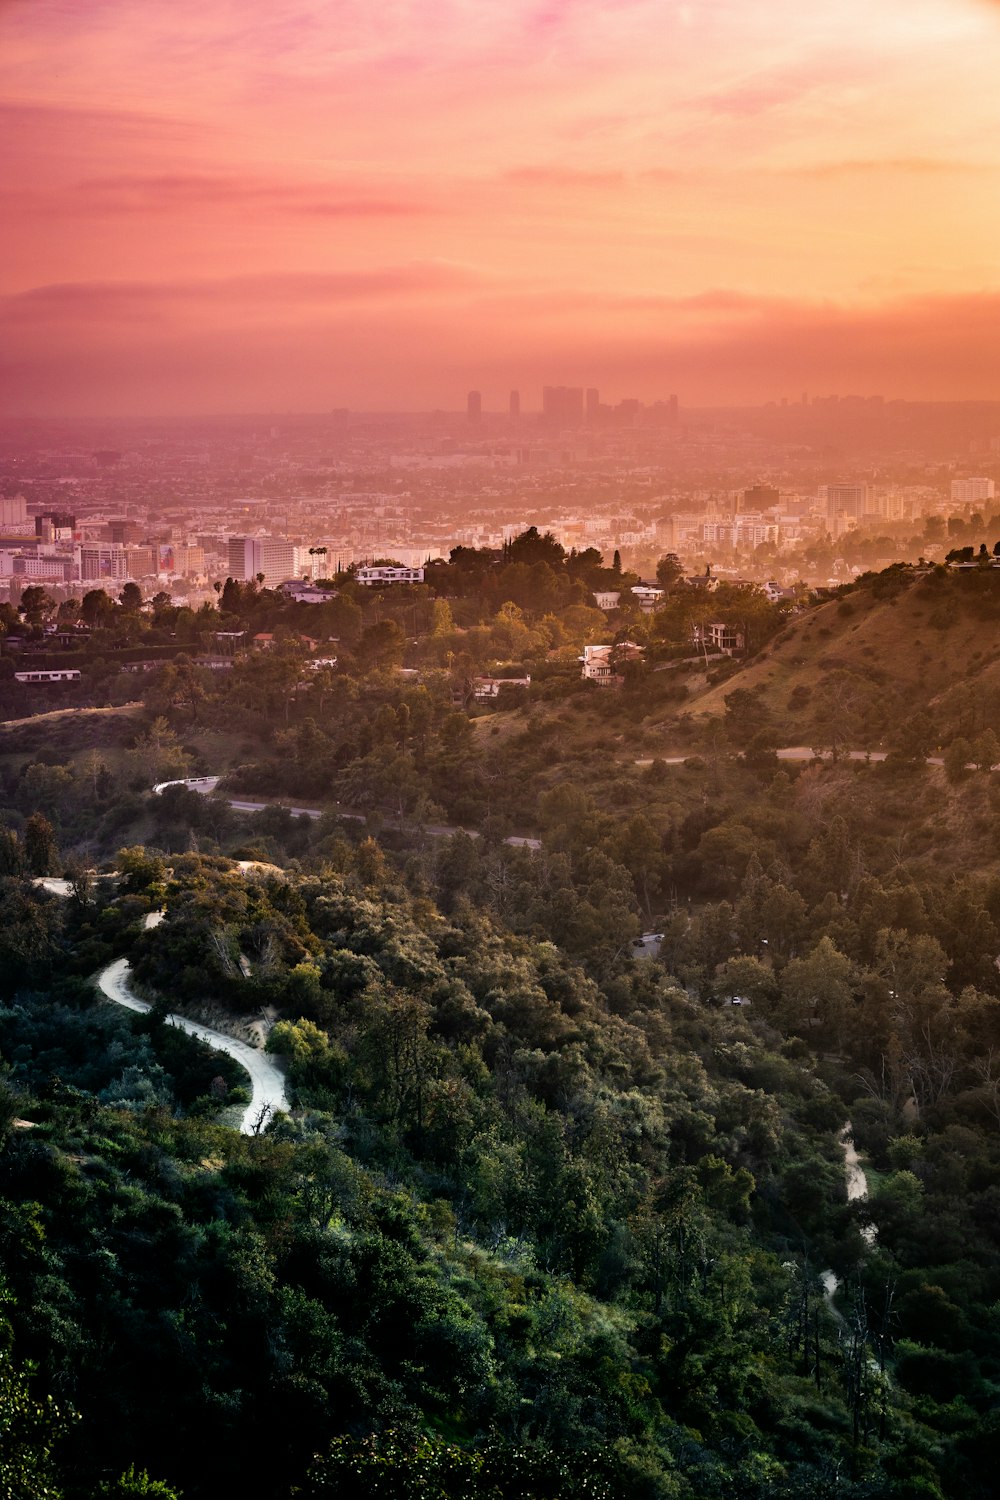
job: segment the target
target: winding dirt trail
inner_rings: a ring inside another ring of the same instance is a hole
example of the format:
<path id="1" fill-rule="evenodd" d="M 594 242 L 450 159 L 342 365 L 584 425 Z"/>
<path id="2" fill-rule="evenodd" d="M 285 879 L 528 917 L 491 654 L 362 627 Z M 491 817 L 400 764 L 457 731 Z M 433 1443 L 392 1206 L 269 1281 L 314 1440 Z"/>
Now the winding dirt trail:
<path id="1" fill-rule="evenodd" d="M 284 1077 L 275 1060 L 244 1042 L 180 1015 L 171 1013 L 166 1018 L 167 1022 L 232 1057 L 245 1069 L 251 1079 L 252 1095 L 240 1125 L 241 1133 L 249 1135 L 258 1133 L 275 1112 L 289 1110 Z M 150 1011 L 151 1005 L 134 994 L 130 983 L 131 967 L 127 959 L 119 958 L 107 966 L 98 976 L 97 983 L 100 990 L 111 1001 L 135 1012 L 145 1013 Z M 163 913 L 149 913 L 146 919 L 146 927 L 156 926 L 162 918 Z"/>
<path id="2" fill-rule="evenodd" d="M 844 1157 L 847 1196 L 848 1202 L 868 1200 L 868 1182 L 855 1146 L 851 1122 L 847 1120 L 838 1135 L 838 1141 Z M 839 1285 L 838 1278 L 832 1270 L 828 1269 L 820 1273 L 820 1280 L 824 1288 L 824 1295 L 828 1306 L 839 1323 L 844 1321 L 833 1301 Z M 878 1230 L 871 1223 L 861 1227 L 862 1238 L 868 1246 L 874 1246 Z"/>

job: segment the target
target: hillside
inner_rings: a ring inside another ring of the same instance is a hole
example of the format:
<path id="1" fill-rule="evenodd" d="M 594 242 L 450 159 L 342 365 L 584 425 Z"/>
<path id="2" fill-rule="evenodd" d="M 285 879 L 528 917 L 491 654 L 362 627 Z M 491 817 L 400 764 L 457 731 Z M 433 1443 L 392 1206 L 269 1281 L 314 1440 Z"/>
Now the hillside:
<path id="1" fill-rule="evenodd" d="M 902 746 L 904 728 L 920 711 L 933 717 L 935 731 L 930 743 L 938 750 L 957 734 L 975 735 L 989 724 L 991 706 L 1000 699 L 1000 571 L 953 573 L 896 569 L 865 579 L 842 596 L 796 616 L 760 654 L 690 697 L 685 708 L 699 720 L 725 715 L 727 697 L 737 689 L 755 696 L 763 720 L 781 728 L 785 743 L 814 743 L 810 736 L 832 733 L 828 720 L 839 717 L 844 733 L 854 732 L 857 748 Z"/>
<path id="2" fill-rule="evenodd" d="M 142 709 L 21 721 L 0 738 L 7 826 L 0 831 L 1 1214 L 13 1387 L 68 1408 L 47 1418 L 58 1463 L 47 1492 L 74 1500 L 136 1492 L 97 1481 L 138 1464 L 188 1500 L 241 1490 L 271 1499 L 444 1495 L 450 1500 L 567 1500 L 575 1492 L 621 1500 L 988 1499 L 996 1361 L 1000 897 L 997 678 L 995 576 L 885 574 L 790 622 L 747 664 L 677 664 L 663 635 L 619 692 L 591 688 L 560 658 L 531 699 L 479 717 L 458 707 L 446 674 L 355 668 L 305 691 L 287 656 L 251 656 L 218 678 L 153 677 Z M 226 1130 L 240 1078 L 163 1021 L 169 1011 L 242 1033 L 265 1015 L 287 1071 L 291 1109 L 257 1137 Z M 127 959 L 154 1011 L 135 1018 L 99 1003 L 92 978 Z M 846 1199 L 841 1138 L 848 1118 L 873 1191 L 870 1204 Z M 840 751 L 885 740 L 889 758 L 779 761 L 775 748 L 795 743 Z M 203 770 L 231 774 L 214 795 L 152 783 Z M 231 807 L 232 788 L 269 797 L 258 813 Z M 207 1460 L 196 1442 L 208 1411 L 216 1444 Z M 37 879 L 66 871 L 66 894 L 52 895 Z M 532 831 L 538 846 L 504 842 L 512 829 Z M 152 1351 L 145 1389 L 133 1374 Z"/>

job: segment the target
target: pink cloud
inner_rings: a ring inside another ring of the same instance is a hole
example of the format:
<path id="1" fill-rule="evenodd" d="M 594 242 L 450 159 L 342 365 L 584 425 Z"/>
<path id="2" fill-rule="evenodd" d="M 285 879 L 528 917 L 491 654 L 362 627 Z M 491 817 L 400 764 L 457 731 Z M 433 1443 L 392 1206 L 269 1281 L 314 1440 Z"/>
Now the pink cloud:
<path id="1" fill-rule="evenodd" d="M 149 213 L 211 208 L 222 210 L 246 204 L 268 206 L 283 212 L 357 217 L 410 215 L 429 211 L 429 205 L 411 198 L 374 196 L 359 191 L 356 185 L 296 184 L 208 173 L 194 174 L 127 174 L 96 178 L 78 184 L 80 211 L 95 210 L 108 213 Z"/>
<path id="2" fill-rule="evenodd" d="M 185 305 L 207 306 L 222 311 L 253 306 L 321 308 L 339 304 L 454 291 L 476 285 L 480 280 L 467 268 L 442 263 L 417 264 L 366 271 L 323 273 L 283 273 L 155 282 L 84 282 L 41 285 L 6 297 L 0 304 L 10 321 L 27 324 L 52 320 L 108 321 L 153 315 L 162 309 L 181 311 Z"/>
<path id="3" fill-rule="evenodd" d="M 833 178 L 881 173 L 938 176 L 996 170 L 996 164 L 950 158 L 920 157 L 889 157 L 885 158 L 859 158 L 805 163 L 782 169 L 790 175 L 817 178 Z"/>
<path id="4" fill-rule="evenodd" d="M 502 173 L 502 180 L 519 185 L 547 189 L 604 188 L 622 186 L 626 180 L 624 172 L 582 169 L 553 164 L 549 165 L 526 165 L 512 168 Z"/>

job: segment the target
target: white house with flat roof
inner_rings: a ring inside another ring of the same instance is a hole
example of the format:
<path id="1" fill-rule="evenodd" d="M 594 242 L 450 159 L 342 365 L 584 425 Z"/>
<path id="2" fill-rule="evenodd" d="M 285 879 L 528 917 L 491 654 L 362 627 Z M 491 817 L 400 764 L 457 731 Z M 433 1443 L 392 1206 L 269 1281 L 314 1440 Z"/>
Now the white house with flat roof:
<path id="1" fill-rule="evenodd" d="M 366 565 L 358 568 L 355 577 L 359 584 L 370 587 L 397 584 L 407 584 L 424 583 L 424 567 L 408 567 L 393 565 Z"/>

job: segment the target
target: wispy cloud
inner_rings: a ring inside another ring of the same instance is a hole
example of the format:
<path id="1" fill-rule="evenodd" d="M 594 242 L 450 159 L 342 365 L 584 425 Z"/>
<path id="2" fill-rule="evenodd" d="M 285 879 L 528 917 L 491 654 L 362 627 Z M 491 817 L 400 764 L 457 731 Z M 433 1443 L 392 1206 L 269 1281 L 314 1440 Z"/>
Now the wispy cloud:
<path id="1" fill-rule="evenodd" d="M 908 157 L 859 158 L 801 163 L 779 169 L 789 175 L 822 179 L 881 174 L 903 174 L 919 176 L 948 176 L 958 173 L 973 173 L 996 171 L 1000 163 L 946 158 L 912 156 Z"/>
<path id="2" fill-rule="evenodd" d="M 52 319 L 82 321 L 129 321 L 167 309 L 180 310 L 186 305 L 209 306 L 219 311 L 252 306 L 279 309 L 311 308 L 319 310 L 333 305 L 359 303 L 461 290 L 481 284 L 481 278 L 469 268 L 447 263 L 419 263 L 375 270 L 326 273 L 285 273 L 153 282 L 127 281 L 57 283 L 37 286 L 0 300 L 0 308 L 11 322 L 32 322 Z"/>
<path id="3" fill-rule="evenodd" d="M 583 169 L 555 164 L 519 165 L 502 173 L 502 180 L 519 185 L 547 189 L 604 189 L 623 185 L 627 179 L 624 171 Z"/>
<path id="4" fill-rule="evenodd" d="M 130 213 L 185 212 L 190 208 L 222 210 L 249 205 L 283 212 L 349 217 L 407 216 L 431 211 L 431 205 L 411 197 L 374 194 L 355 183 L 286 183 L 251 177 L 198 173 L 192 174 L 125 174 L 84 180 L 70 193 L 62 195 L 65 205 L 71 203 L 81 210 L 108 213 Z"/>

